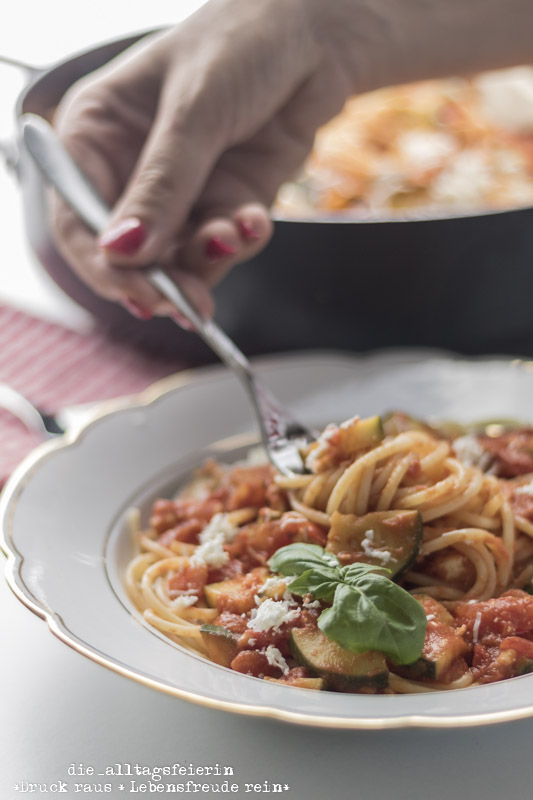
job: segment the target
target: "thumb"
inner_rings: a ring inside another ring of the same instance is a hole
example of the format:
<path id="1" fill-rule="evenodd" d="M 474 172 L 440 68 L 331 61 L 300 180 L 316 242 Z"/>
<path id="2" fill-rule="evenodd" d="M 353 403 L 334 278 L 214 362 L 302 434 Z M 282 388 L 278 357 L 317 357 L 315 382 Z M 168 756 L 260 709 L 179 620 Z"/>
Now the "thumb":
<path id="1" fill-rule="evenodd" d="M 190 110 L 181 120 L 174 109 L 161 108 L 125 190 L 114 207 L 110 223 L 100 237 L 99 244 L 105 250 L 108 261 L 114 266 L 140 267 L 160 258 L 180 232 L 217 158 L 219 148 L 211 127 L 203 124 L 201 108 Z"/>

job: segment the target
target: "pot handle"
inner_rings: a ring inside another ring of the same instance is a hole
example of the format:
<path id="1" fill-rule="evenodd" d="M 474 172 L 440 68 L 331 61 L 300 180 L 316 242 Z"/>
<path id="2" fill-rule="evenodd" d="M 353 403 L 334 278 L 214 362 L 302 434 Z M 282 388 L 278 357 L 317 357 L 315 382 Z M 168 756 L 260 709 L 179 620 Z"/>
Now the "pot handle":
<path id="1" fill-rule="evenodd" d="M 44 68 L 33 65 L 21 60 L 0 54 L 0 66 L 6 66 L 13 67 L 24 73 L 29 83 L 47 70 Z M 18 163 L 19 157 L 16 142 L 11 139 L 0 139 L 0 156 L 3 160 L 7 169 L 18 175 Z"/>
<path id="2" fill-rule="evenodd" d="M 18 69 L 26 74 L 28 78 L 32 79 L 38 76 L 44 72 L 45 68 L 30 64 L 21 60 L 0 54 L 0 65 L 10 66 Z"/>

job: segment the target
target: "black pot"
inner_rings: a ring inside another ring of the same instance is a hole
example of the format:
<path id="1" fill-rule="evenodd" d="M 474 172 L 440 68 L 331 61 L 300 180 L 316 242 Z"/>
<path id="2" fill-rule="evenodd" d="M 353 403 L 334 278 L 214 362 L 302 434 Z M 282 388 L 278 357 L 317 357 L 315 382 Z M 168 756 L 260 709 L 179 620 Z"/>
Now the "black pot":
<path id="1" fill-rule="evenodd" d="M 217 319 L 245 352 L 252 354 L 302 348 L 335 348 L 361 350 L 393 346 L 431 346 L 471 354 L 500 352 L 533 355 L 533 207 L 497 212 L 400 220 L 306 221 L 276 219 L 273 241 L 257 258 L 236 268 L 216 290 Z M 24 149 L 19 138 L 16 161 L 24 203 L 28 238 L 42 264 L 60 287 L 107 326 L 111 335 L 124 337 L 159 352 L 183 352 L 191 360 L 205 360 L 210 356 L 194 335 L 184 333 L 168 320 L 157 319 L 140 324 L 117 305 L 101 299 L 79 281 L 57 251 L 49 231 L 45 194 L 40 176 Z M 73 82 L 105 63 L 140 38 L 136 35 L 101 45 L 42 70 L 32 70 L 31 80 L 17 101 L 17 119 L 27 112 L 48 116 Z"/>

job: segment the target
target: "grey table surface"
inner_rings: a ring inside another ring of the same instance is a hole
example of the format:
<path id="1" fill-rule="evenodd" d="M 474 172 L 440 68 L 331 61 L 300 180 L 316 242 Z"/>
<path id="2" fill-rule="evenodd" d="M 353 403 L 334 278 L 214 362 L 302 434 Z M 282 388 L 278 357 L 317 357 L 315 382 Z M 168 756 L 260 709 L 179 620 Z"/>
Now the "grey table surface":
<path id="1" fill-rule="evenodd" d="M 379 800 L 383 798 L 447 800 L 454 796 L 473 799 L 510 797 L 516 800 L 533 799 L 533 760 L 530 755 L 533 719 L 500 726 L 455 730 L 351 732 L 312 729 L 213 711 L 156 692 L 100 667 L 67 647 L 52 635 L 45 623 L 23 606 L 11 592 L 5 580 L 0 582 L 0 684 L 2 688 L 2 710 L 0 732 L 0 797 L 7 800 L 26 794 L 36 797 L 60 793 L 64 796 L 177 796 L 165 784 L 216 783 L 223 786 L 224 776 L 169 776 L 159 781 L 165 791 L 150 790 L 150 775 L 97 775 L 109 769 L 135 772 L 137 765 L 149 773 L 164 765 L 232 767 L 228 782 L 239 787 L 231 796 L 244 797 L 273 793 L 297 800 L 318 800 L 329 797 L 341 800 Z M 86 789 L 106 782 L 112 789 L 102 794 Z M 191 790 L 187 793 L 220 798 L 221 792 Z M 281 792 L 273 792 L 274 784 L 286 786 Z"/>

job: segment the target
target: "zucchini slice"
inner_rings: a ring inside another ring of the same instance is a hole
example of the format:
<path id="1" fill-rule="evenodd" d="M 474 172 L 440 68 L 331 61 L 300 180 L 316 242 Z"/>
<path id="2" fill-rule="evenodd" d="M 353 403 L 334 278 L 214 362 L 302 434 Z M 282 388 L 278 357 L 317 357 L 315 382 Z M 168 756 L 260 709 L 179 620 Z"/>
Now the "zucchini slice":
<path id="1" fill-rule="evenodd" d="M 370 651 L 358 654 L 344 649 L 329 639 L 317 628 L 296 628 L 291 631 L 290 645 L 293 656 L 298 663 L 308 668 L 311 673 L 324 680 L 327 689 L 349 692 L 366 691 L 379 691 L 388 687 L 389 675 L 384 655 L 376 651 Z"/>
<path id="2" fill-rule="evenodd" d="M 269 569 L 261 567 L 254 569 L 249 573 L 221 581 L 208 584 L 204 587 L 204 596 L 209 607 L 218 609 L 229 608 L 236 613 L 246 612 L 255 606 L 254 596 L 269 575 Z"/>
<path id="3" fill-rule="evenodd" d="M 240 576 L 236 578 L 229 579 L 214 583 L 208 584 L 204 587 L 204 593 L 205 599 L 209 607 L 214 608 L 218 608 L 217 601 L 223 597 L 227 597 L 239 591 L 242 587 L 242 577 Z"/>
<path id="4" fill-rule="evenodd" d="M 454 626 L 453 618 L 446 608 L 432 597 L 422 594 L 416 594 L 416 599 L 421 603 L 425 610 L 428 618 L 424 645 L 421 656 L 414 664 L 402 668 L 402 675 L 414 679 L 440 679 L 456 659 L 467 655 L 469 651 L 468 645 L 458 633 Z"/>
<path id="5" fill-rule="evenodd" d="M 238 650 L 236 636 L 224 627 L 211 624 L 205 624 L 200 629 L 202 639 L 207 649 L 209 658 L 216 663 L 226 667 L 230 667 L 231 663 L 237 654 Z"/>
<path id="6" fill-rule="evenodd" d="M 380 443 L 384 436 L 382 421 L 380 416 L 377 416 L 361 419 L 357 418 L 349 424 L 340 427 L 340 443 L 343 455 L 350 456 L 365 448 L 373 447 Z"/>
<path id="7" fill-rule="evenodd" d="M 326 550 L 336 554 L 344 564 L 359 561 L 384 567 L 391 571 L 390 577 L 397 579 L 408 569 L 415 560 L 421 544 L 423 527 L 420 513 L 416 511 L 401 511 L 372 512 L 362 516 L 334 512 L 331 518 L 331 526 L 327 539 Z"/>

